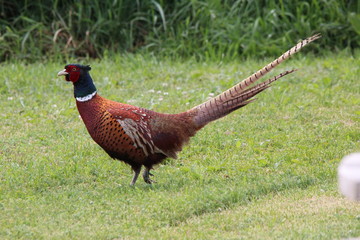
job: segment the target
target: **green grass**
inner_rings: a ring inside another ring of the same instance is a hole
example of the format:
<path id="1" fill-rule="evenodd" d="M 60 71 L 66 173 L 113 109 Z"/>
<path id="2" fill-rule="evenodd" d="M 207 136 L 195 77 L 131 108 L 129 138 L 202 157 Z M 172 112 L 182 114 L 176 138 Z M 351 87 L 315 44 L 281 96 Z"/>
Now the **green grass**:
<path id="1" fill-rule="evenodd" d="M 78 115 L 73 97 L 72 85 L 55 76 L 64 64 L 48 62 L 35 64 L 9 63 L 0 66 L 1 139 L 0 144 L 0 239 L 7 239 L 263 239 L 336 239 L 360 236 L 360 206 L 341 197 L 337 191 L 336 169 L 340 160 L 344 155 L 360 150 L 360 125 L 359 56 L 343 53 L 319 58 L 310 54 L 298 56 L 280 66 L 272 75 L 295 66 L 299 71 L 280 80 L 259 96 L 257 101 L 222 119 L 209 125 L 197 134 L 176 160 L 168 160 L 154 170 L 156 184 L 150 186 L 139 180 L 134 188 L 129 186 L 132 175 L 129 166 L 111 159 L 92 141 Z M 219 93 L 255 71 L 271 60 L 236 62 L 217 62 L 173 61 L 130 55 L 90 62 L 93 69 L 91 73 L 101 95 L 110 99 L 169 113 L 184 111 L 206 100 L 209 95 Z"/>

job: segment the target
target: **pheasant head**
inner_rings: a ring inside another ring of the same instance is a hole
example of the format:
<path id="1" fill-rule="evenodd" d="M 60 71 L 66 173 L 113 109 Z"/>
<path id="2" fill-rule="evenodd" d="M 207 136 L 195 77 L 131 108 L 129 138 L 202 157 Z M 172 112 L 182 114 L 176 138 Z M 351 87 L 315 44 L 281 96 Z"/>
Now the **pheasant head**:
<path id="1" fill-rule="evenodd" d="M 90 75 L 89 72 L 92 68 L 88 65 L 72 64 L 67 64 L 64 69 L 58 73 L 58 76 L 65 76 L 65 80 L 68 81 L 72 82 L 74 86 L 74 92 L 75 98 L 79 99 L 96 94 L 96 88 Z"/>

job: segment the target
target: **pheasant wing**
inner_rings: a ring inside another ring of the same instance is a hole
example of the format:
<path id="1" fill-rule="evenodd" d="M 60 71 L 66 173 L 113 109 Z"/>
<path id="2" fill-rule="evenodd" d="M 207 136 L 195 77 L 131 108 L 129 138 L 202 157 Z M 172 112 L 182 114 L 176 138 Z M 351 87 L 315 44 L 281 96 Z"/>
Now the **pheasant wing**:
<path id="1" fill-rule="evenodd" d="M 127 136 L 132 140 L 134 147 L 142 149 L 142 150 L 146 156 L 149 156 L 156 153 L 163 153 L 154 143 L 150 124 L 149 123 L 151 116 L 147 113 L 141 109 L 130 105 L 126 105 L 123 107 L 111 108 L 107 110 L 116 120 L 124 131 Z"/>

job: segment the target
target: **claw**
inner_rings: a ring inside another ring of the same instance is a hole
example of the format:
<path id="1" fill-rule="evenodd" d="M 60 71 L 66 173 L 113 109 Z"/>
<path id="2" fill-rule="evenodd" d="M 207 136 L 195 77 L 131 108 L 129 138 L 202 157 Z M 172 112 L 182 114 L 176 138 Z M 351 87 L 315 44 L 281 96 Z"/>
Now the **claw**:
<path id="1" fill-rule="evenodd" d="M 154 183 L 156 183 L 156 181 L 155 181 L 151 179 L 150 180 L 150 176 L 154 176 L 151 172 L 150 174 L 150 169 L 146 168 L 143 173 L 143 178 L 145 182 L 149 184 Z"/>

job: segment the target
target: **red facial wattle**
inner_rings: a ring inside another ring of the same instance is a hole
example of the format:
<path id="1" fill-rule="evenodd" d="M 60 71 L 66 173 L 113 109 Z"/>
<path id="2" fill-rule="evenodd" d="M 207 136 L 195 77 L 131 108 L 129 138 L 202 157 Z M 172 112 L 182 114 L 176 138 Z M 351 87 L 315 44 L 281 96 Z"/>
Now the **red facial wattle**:
<path id="1" fill-rule="evenodd" d="M 69 81 L 73 82 L 74 83 L 78 81 L 79 79 L 80 74 L 80 70 L 79 69 L 76 71 L 70 71 L 68 75 L 66 76 L 66 80 Z"/>
<path id="2" fill-rule="evenodd" d="M 80 70 L 81 72 L 80 68 L 76 67 L 77 66 L 73 66 L 69 65 L 71 66 L 66 66 L 66 68 L 58 73 L 58 76 L 64 76 L 65 74 L 65 79 L 66 81 L 70 81 L 74 83 L 78 81 L 81 73 Z"/>

